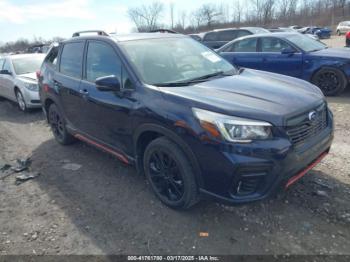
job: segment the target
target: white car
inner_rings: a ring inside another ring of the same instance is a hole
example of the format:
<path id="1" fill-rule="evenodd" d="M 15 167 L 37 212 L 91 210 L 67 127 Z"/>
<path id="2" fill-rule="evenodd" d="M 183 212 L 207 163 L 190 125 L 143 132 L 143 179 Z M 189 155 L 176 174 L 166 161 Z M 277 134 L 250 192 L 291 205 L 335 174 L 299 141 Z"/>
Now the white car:
<path id="1" fill-rule="evenodd" d="M 19 55 L 13 55 L 4 57 L 0 57 L 0 96 L 18 103 L 20 110 L 26 111 L 30 108 L 40 108 L 41 106 L 38 90 L 38 84 L 36 75 L 36 71 L 39 70 L 45 56 L 44 54 L 23 54 Z"/>
<path id="2" fill-rule="evenodd" d="M 345 22 L 340 22 L 339 25 L 338 25 L 336 30 L 337 34 L 337 35 L 341 36 L 339 35 L 344 34 L 350 31 L 350 21 L 343 21 Z"/>

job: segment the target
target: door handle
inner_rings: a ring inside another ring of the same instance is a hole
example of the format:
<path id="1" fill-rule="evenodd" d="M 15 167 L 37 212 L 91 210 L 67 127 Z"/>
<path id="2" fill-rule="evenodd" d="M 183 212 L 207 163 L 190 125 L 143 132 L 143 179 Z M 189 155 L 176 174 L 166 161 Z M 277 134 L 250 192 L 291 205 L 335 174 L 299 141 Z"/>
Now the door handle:
<path id="1" fill-rule="evenodd" d="M 81 89 L 80 88 L 79 93 L 83 95 L 88 95 L 89 93 L 87 89 Z"/>

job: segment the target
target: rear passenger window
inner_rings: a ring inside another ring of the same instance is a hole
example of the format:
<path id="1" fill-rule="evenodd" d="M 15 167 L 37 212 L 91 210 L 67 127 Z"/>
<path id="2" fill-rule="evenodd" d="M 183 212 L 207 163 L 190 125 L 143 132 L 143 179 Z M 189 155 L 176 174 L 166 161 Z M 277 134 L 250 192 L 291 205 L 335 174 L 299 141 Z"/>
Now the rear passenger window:
<path id="1" fill-rule="evenodd" d="M 277 38 L 261 38 L 261 48 L 262 52 L 280 52 L 284 49 L 287 48 L 291 48 L 291 46 L 285 42 Z"/>
<path id="2" fill-rule="evenodd" d="M 237 36 L 237 30 L 230 30 L 228 31 L 223 31 L 218 33 L 218 40 L 221 41 L 230 41 L 234 40 Z"/>
<path id="3" fill-rule="evenodd" d="M 217 33 L 215 32 L 210 32 L 212 33 L 208 33 L 204 36 L 203 41 L 216 41 L 218 40 Z"/>
<path id="4" fill-rule="evenodd" d="M 55 67 L 56 67 L 57 64 L 57 60 L 59 47 L 53 47 L 50 51 L 45 60 L 46 63 L 51 65 Z"/>
<path id="5" fill-rule="evenodd" d="M 114 75 L 118 77 L 121 82 L 121 62 L 119 58 L 112 47 L 106 44 L 97 42 L 90 42 L 88 48 L 86 64 L 86 79 L 91 82 L 95 82 L 97 78 L 105 76 Z"/>
<path id="6" fill-rule="evenodd" d="M 253 34 L 248 31 L 244 30 L 240 30 L 238 31 L 237 32 L 236 38 L 242 37 L 245 36 Z"/>
<path id="7" fill-rule="evenodd" d="M 60 72 L 65 75 L 77 78 L 81 78 L 82 65 L 84 48 L 84 42 L 76 42 L 72 43 L 68 43 L 64 45 L 61 57 L 60 68 Z"/>
<path id="8" fill-rule="evenodd" d="M 237 42 L 232 45 L 231 48 L 230 52 L 256 52 L 257 42 L 257 38 L 249 38 Z"/>

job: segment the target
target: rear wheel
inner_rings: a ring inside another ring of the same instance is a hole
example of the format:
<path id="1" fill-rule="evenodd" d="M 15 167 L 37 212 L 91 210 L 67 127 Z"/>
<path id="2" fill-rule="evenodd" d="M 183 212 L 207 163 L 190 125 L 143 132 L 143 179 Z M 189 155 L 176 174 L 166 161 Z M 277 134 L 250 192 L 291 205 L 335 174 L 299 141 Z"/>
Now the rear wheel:
<path id="1" fill-rule="evenodd" d="M 340 30 L 337 30 L 337 35 L 340 36 L 341 34 Z"/>
<path id="2" fill-rule="evenodd" d="M 161 137 L 151 142 L 145 150 L 144 159 L 144 168 L 146 176 L 150 184 L 156 195 L 163 203 L 172 208 L 182 209 L 186 209 L 194 205 L 198 200 L 198 189 L 195 181 L 195 177 L 190 163 L 186 155 L 177 144 L 164 137 Z"/>
<path id="3" fill-rule="evenodd" d="M 49 108 L 48 115 L 48 120 L 51 127 L 51 129 L 55 138 L 60 144 L 67 145 L 73 143 L 76 139 L 67 131 L 64 117 L 58 108 L 55 104 L 51 104 Z"/>
<path id="4" fill-rule="evenodd" d="M 348 83 L 347 79 L 343 72 L 335 68 L 334 68 L 328 67 L 330 68 L 324 68 L 315 73 L 315 74 L 312 79 L 312 83 L 318 86 L 326 96 L 332 96 L 340 94 L 346 87 Z"/>
<path id="5" fill-rule="evenodd" d="M 16 90 L 15 94 L 16 96 L 17 103 L 20 110 L 24 112 L 28 111 L 28 109 L 25 101 L 23 95 L 20 90 Z"/>

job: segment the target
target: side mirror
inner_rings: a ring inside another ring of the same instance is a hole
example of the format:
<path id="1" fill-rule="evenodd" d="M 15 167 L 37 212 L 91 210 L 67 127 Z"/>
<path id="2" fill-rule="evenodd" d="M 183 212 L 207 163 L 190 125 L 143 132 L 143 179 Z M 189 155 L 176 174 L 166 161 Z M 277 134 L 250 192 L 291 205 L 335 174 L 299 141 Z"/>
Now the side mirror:
<path id="1" fill-rule="evenodd" d="M 284 48 L 281 52 L 282 54 L 287 55 L 292 55 L 296 52 L 295 49 L 291 48 Z"/>
<path id="2" fill-rule="evenodd" d="M 119 78 L 113 75 L 109 76 L 107 76 L 101 77 L 96 79 L 95 84 L 96 84 L 96 88 L 101 91 L 113 91 L 117 92 L 121 90 L 121 86 L 120 83 Z"/>
<path id="3" fill-rule="evenodd" d="M 0 74 L 7 75 L 12 75 L 12 73 L 10 71 L 6 70 L 0 70 Z"/>

